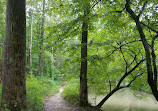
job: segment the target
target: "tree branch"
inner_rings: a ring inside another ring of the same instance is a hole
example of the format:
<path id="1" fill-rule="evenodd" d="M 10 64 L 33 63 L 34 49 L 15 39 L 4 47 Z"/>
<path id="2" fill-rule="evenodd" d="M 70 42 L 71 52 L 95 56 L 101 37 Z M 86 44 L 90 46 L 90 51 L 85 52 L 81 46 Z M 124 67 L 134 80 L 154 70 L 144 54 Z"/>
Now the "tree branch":
<path id="1" fill-rule="evenodd" d="M 144 59 L 143 59 L 138 63 L 129 71 L 124 74 L 120 80 L 117 85 L 117 87 L 120 87 L 120 85 L 125 78 L 131 73 L 144 61 L 146 60 Z"/>
<path id="2" fill-rule="evenodd" d="M 147 4 L 147 2 L 150 0 L 146 0 L 146 1 L 143 6 L 138 16 L 138 19 L 142 13 L 143 13 L 144 9 Z"/>
<path id="3" fill-rule="evenodd" d="M 139 53 L 137 54 L 135 54 L 134 58 L 133 56 L 133 61 L 130 63 L 128 67 L 130 67 L 134 62 L 134 60 L 137 64 L 136 56 L 137 57 Z"/>
<path id="4" fill-rule="evenodd" d="M 145 26 L 149 29 L 156 33 L 158 33 L 158 31 L 154 30 L 154 29 L 147 25 L 142 22 L 140 22 L 141 24 Z"/>
<path id="5" fill-rule="evenodd" d="M 102 1 L 100 0 L 99 0 L 90 8 L 92 9 L 100 2 Z"/>
<path id="6" fill-rule="evenodd" d="M 155 89 L 157 89 L 157 70 L 156 59 L 156 55 L 154 49 L 154 47 L 155 41 L 158 36 L 158 34 L 156 34 L 152 39 L 151 50 L 153 51 L 151 53 L 153 62 L 154 74 L 154 84 L 153 82 Z"/>
<path id="7" fill-rule="evenodd" d="M 126 77 L 136 69 L 145 59 L 142 59 L 140 62 L 127 73 L 125 73 L 124 77 L 123 75 L 116 87 L 103 98 L 99 104 L 94 107 L 99 108 L 100 108 L 110 96 L 111 96 L 117 91 L 123 88 L 126 88 L 124 87 L 120 87 L 120 85 L 125 78 Z M 140 76 L 141 75 L 138 75 L 136 76 L 132 79 L 128 85 L 130 86 L 130 85 L 136 78 Z"/>
<path id="8" fill-rule="evenodd" d="M 134 76 L 134 78 L 125 86 L 121 86 L 120 89 L 128 87 L 132 84 L 132 82 L 136 80 L 137 78 L 143 74 L 142 72 L 141 74 Z"/>
<path id="9" fill-rule="evenodd" d="M 132 43 L 142 41 L 140 40 L 135 40 L 121 45 L 119 46 L 121 47 L 115 47 L 115 48 L 110 54 L 105 57 L 105 58 L 110 57 L 113 53 L 119 49 L 121 49 L 119 48 Z"/>
<path id="10" fill-rule="evenodd" d="M 112 11 L 110 12 L 122 13 L 126 8 L 125 7 L 120 11 Z"/>
<path id="11" fill-rule="evenodd" d="M 158 36 L 158 33 L 152 38 L 152 42 L 151 47 L 155 48 L 154 47 L 154 43 Z"/>
<path id="12" fill-rule="evenodd" d="M 128 68 L 128 63 L 126 59 L 125 58 L 124 54 L 122 50 L 122 47 L 120 45 L 122 44 L 120 43 L 121 44 L 117 43 L 120 47 L 120 51 L 123 57 L 124 61 L 126 64 L 126 73 Z"/>
<path id="13" fill-rule="evenodd" d="M 132 18 L 132 19 L 137 20 L 138 18 L 132 10 L 131 11 L 130 4 L 130 0 L 126 0 L 126 2 L 125 6 L 126 10 L 130 15 Z"/>

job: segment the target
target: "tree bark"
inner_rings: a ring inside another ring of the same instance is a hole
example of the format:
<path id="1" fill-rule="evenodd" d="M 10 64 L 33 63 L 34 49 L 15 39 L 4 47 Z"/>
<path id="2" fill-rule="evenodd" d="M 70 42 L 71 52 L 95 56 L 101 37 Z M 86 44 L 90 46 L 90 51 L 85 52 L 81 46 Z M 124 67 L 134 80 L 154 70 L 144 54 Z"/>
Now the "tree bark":
<path id="1" fill-rule="evenodd" d="M 24 109 L 26 109 L 26 89 L 25 70 L 26 48 L 26 24 L 25 7 L 26 1 L 24 0 L 7 0 L 6 17 L 6 30 L 5 34 L 4 51 L 3 62 L 2 81 L 2 105 L 7 105 L 7 108 L 12 111 L 20 111 Z"/>
<path id="2" fill-rule="evenodd" d="M 43 8 L 42 21 L 41 34 L 40 46 L 40 50 L 39 61 L 39 69 L 38 67 L 39 71 L 38 74 L 40 77 L 43 71 L 42 68 L 43 70 L 42 66 L 43 60 L 43 43 L 44 29 L 45 15 L 45 0 L 43 0 Z"/>
<path id="3" fill-rule="evenodd" d="M 85 5 L 84 18 L 83 17 L 82 31 L 82 35 L 81 50 L 81 62 L 80 77 L 80 105 L 81 107 L 85 107 L 88 106 L 88 97 L 87 82 L 87 47 L 88 31 L 88 19 L 89 19 L 88 15 L 90 11 L 90 4 L 86 4 L 88 5 Z"/>

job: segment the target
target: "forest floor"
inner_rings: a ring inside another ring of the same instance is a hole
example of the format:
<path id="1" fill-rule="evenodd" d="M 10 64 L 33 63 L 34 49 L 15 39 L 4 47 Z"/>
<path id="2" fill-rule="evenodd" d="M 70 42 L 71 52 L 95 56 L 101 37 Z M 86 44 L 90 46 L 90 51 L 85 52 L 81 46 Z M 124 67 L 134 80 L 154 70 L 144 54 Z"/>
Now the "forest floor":
<path id="1" fill-rule="evenodd" d="M 137 93 L 137 97 L 133 95 L 135 95 L 133 91 L 129 89 L 124 89 L 126 90 L 119 91 L 108 99 L 108 101 L 103 105 L 102 110 L 105 111 L 158 111 L 158 104 L 155 100 L 152 95 L 141 92 L 143 93 L 141 95 L 140 91 L 138 95 Z M 44 111 L 92 111 L 89 109 L 84 109 L 84 110 L 78 107 L 70 105 L 67 101 L 63 99 L 62 94 L 63 89 L 64 91 L 64 87 L 61 87 L 58 93 L 50 97 L 47 97 L 45 98 Z M 96 97 L 96 99 L 94 102 L 93 100 L 95 96 L 94 94 L 89 94 L 89 99 L 93 106 L 94 105 L 98 104 L 98 102 L 100 102 L 105 95 L 103 96 L 101 95 Z M 140 96 L 145 95 L 140 100 L 138 96 L 142 97 Z"/>
<path id="2" fill-rule="evenodd" d="M 63 99 L 62 94 L 61 94 L 64 89 L 64 86 L 60 88 L 59 93 L 56 94 L 50 97 L 46 97 L 45 100 L 44 107 L 44 111 L 84 111 L 86 110 L 81 110 L 81 109 L 75 106 L 70 105 L 67 101 Z"/>
<path id="3" fill-rule="evenodd" d="M 152 94 L 147 93 L 139 91 L 133 91 L 133 90 L 129 88 L 124 88 L 126 89 L 123 89 L 119 91 L 118 91 L 114 94 L 106 101 L 102 107 L 102 110 L 105 111 L 158 111 L 158 103 L 155 99 Z M 93 93 L 91 93 L 87 96 L 89 96 L 89 100 L 91 103 L 91 104 L 95 106 L 96 105 L 106 96 L 104 95 L 97 95 Z"/>

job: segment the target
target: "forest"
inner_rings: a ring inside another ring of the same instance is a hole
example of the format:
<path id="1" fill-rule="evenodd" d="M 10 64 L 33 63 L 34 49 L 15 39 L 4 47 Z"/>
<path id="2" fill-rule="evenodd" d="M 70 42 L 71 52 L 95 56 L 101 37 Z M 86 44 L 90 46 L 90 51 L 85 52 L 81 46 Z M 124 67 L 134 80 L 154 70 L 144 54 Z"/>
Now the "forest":
<path id="1" fill-rule="evenodd" d="M 158 0 L 0 0 L 0 98 L 0 110 L 3 111 L 158 111 L 158 82 L 157 78 L 158 74 L 158 62 L 157 58 L 158 52 Z M 66 102 L 66 106 L 59 104 L 57 100 L 62 98 L 62 104 Z M 66 107 L 71 107 L 71 109 L 66 109 Z"/>

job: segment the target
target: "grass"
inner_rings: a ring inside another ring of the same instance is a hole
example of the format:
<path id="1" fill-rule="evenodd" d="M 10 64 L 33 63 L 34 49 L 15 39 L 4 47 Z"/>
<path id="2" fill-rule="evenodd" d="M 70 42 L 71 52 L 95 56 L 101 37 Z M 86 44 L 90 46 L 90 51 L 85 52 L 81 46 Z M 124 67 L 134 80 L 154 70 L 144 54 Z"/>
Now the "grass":
<path id="1" fill-rule="evenodd" d="M 157 111 L 157 109 L 153 108 L 147 108 L 145 107 L 146 108 L 140 107 L 129 107 L 131 106 L 127 107 L 126 105 L 126 107 L 122 105 L 123 106 L 113 105 L 105 105 L 107 106 L 101 109 L 104 111 Z"/>
<path id="2" fill-rule="evenodd" d="M 27 77 L 26 83 L 26 87 L 27 101 L 27 111 L 41 111 L 43 110 L 44 98 L 46 96 L 50 96 L 56 93 L 58 93 L 59 89 L 59 85 L 62 83 L 58 81 L 56 82 L 55 82 L 48 78 L 44 77 L 37 77 L 39 78 L 33 77 Z M 2 85 L 0 85 L 0 98 L 2 95 Z"/>

